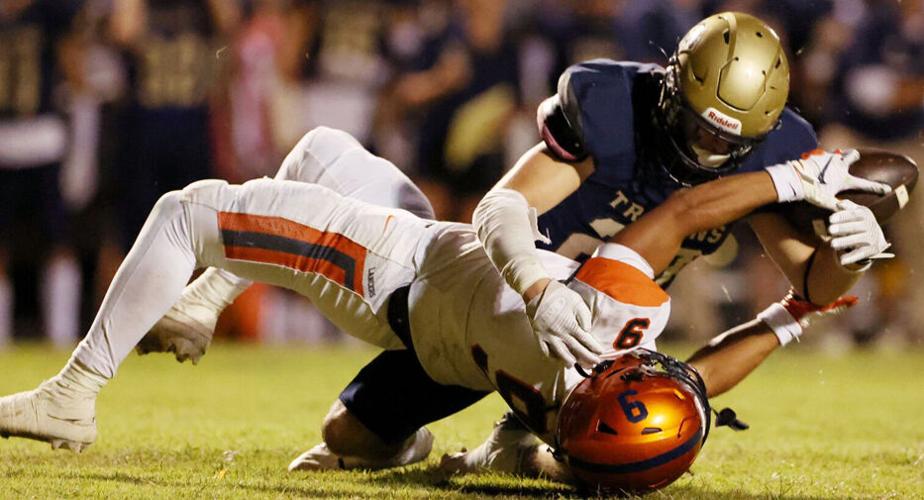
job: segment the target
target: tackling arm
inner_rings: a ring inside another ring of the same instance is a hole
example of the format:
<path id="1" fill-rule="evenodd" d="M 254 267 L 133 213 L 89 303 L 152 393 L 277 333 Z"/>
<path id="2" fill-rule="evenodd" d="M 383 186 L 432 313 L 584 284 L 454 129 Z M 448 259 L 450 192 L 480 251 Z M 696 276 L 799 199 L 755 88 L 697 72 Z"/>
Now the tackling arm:
<path id="1" fill-rule="evenodd" d="M 748 375 L 758 366 L 775 350 L 780 346 L 780 342 L 772 330 L 762 321 L 755 319 L 725 332 L 714 338 L 690 357 L 687 362 L 696 368 L 704 380 L 709 398 L 717 396 L 731 389 Z"/>
<path id="2" fill-rule="evenodd" d="M 776 349 L 801 335 L 803 329 L 807 327 L 812 315 L 817 316 L 836 313 L 857 303 L 857 298 L 852 296 L 842 297 L 825 306 L 818 306 L 790 294 L 780 302 L 773 304 L 758 315 L 756 319 L 731 329 L 714 338 L 690 357 L 687 362 L 697 369 L 705 382 L 708 397 L 717 396 L 731 389 L 752 372 Z"/>
<path id="3" fill-rule="evenodd" d="M 538 266 L 538 257 L 535 252 L 534 236 L 530 220 L 530 206 L 536 210 L 537 215 L 548 211 L 574 192 L 593 171 L 593 160 L 587 159 L 577 163 L 569 163 L 555 159 L 544 144 L 540 143 L 523 155 L 515 165 L 480 202 L 474 213 L 473 224 L 485 246 L 490 259 L 503 274 L 508 283 L 529 301 L 544 290 L 549 280 L 548 276 L 529 277 L 524 280 L 517 277 L 515 260 L 534 262 Z"/>
<path id="4" fill-rule="evenodd" d="M 758 207 L 778 201 L 778 195 L 771 177 L 765 172 L 754 172 L 730 176 L 676 192 L 666 201 L 615 235 L 610 241 L 630 247 L 647 260 L 657 275 L 667 267 L 678 251 L 684 238 L 691 234 L 725 224 L 743 217 Z"/>

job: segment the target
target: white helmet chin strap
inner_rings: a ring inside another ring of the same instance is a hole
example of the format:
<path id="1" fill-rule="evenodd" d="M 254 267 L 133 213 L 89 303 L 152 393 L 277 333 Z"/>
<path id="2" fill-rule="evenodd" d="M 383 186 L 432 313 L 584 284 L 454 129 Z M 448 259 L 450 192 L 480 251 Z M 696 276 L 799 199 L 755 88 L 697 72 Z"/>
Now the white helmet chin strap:
<path id="1" fill-rule="evenodd" d="M 712 168 L 717 168 L 724 164 L 732 156 L 728 154 L 718 154 L 701 147 L 695 143 L 690 145 L 693 152 L 696 154 L 698 163 L 703 167 Z"/>

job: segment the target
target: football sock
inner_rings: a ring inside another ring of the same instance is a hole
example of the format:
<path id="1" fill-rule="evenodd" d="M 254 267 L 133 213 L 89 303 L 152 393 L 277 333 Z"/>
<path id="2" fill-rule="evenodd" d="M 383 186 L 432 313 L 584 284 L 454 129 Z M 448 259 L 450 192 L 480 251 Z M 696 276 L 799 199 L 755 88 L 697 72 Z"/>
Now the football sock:
<path id="1" fill-rule="evenodd" d="M 408 444 L 391 459 L 389 461 L 391 466 L 400 466 L 418 462 L 428 456 L 432 448 L 433 442 L 433 436 L 424 428 L 420 428 L 414 435 Z"/>
<path id="2" fill-rule="evenodd" d="M 216 268 L 209 268 L 185 288 L 180 299 L 173 308 L 179 310 L 198 322 L 214 330 L 216 320 L 220 313 L 251 285 L 250 281 L 239 277 L 227 271 Z"/>
<path id="3" fill-rule="evenodd" d="M 82 365 L 79 361 L 72 357 L 58 375 L 47 381 L 43 387 L 59 398 L 69 399 L 94 398 L 108 381 L 106 377 Z"/>

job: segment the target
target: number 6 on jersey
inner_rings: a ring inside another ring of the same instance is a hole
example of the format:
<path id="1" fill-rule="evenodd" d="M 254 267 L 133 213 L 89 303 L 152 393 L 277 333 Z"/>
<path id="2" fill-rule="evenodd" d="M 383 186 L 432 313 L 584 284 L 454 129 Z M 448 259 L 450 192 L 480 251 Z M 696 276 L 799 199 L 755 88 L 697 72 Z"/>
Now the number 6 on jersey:
<path id="1" fill-rule="evenodd" d="M 644 335 L 644 331 L 650 326 L 650 318 L 633 318 L 627 322 L 614 341 L 613 346 L 616 350 L 629 349 L 635 347 L 640 343 Z"/>

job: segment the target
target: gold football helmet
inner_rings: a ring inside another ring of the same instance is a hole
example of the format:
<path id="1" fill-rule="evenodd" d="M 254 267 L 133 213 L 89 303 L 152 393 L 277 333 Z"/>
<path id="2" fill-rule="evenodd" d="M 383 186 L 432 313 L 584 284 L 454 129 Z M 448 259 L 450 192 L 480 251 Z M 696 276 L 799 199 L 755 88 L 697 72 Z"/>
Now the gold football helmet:
<path id="1" fill-rule="evenodd" d="M 655 119 L 660 128 L 666 132 L 677 160 L 666 166 L 673 176 L 685 184 L 711 179 L 735 169 L 746 154 L 776 127 L 787 100 L 789 85 L 789 66 L 779 38 L 770 27 L 754 16 L 735 12 L 724 12 L 706 18 L 690 30 L 681 40 L 667 66 Z"/>

